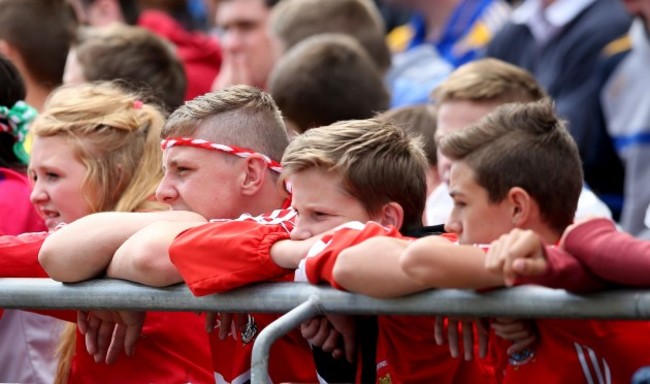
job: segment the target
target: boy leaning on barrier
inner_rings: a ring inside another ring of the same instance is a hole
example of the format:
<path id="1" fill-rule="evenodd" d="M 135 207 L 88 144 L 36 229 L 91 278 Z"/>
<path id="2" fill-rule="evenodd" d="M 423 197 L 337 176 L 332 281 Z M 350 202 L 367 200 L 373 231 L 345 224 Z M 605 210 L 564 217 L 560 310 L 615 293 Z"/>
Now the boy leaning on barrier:
<path id="1" fill-rule="evenodd" d="M 331 234 L 319 239 L 324 232 L 342 225 L 334 234 L 345 233 L 347 228 L 356 228 L 368 222 L 371 231 L 388 231 L 395 235 L 420 228 L 422 224 L 421 217 L 426 194 L 425 159 L 422 152 L 406 134 L 390 124 L 376 120 L 359 120 L 342 122 L 309 131 L 294 139 L 283 156 L 283 177 L 293 192 L 292 205 L 296 212 L 295 224 L 278 220 L 279 215 L 258 219 L 272 225 L 252 223 L 245 228 L 234 223 L 214 223 L 190 229 L 176 237 L 169 250 L 170 256 L 191 289 L 198 294 L 220 292 L 255 282 L 272 280 L 291 274 L 308 252 L 317 252 L 319 246 L 328 242 Z M 377 379 L 391 372 L 394 380 L 450 383 L 460 375 L 470 381 L 483 373 L 476 363 L 452 359 L 445 347 L 435 345 L 432 333 L 434 318 L 428 317 L 382 316 L 379 320 Z M 401 333 L 414 327 L 419 330 L 412 345 L 405 346 Z M 405 349 L 392 348 L 398 340 Z M 348 348 L 347 359 L 353 359 Z M 425 347 L 418 349 L 418 342 Z"/>
<path id="2" fill-rule="evenodd" d="M 400 253 L 402 270 L 417 284 L 426 287 L 480 289 L 504 285 L 504 275 L 485 270 L 486 247 L 474 244 L 487 244 L 515 228 L 534 229 L 545 243 L 554 244 L 558 242 L 563 230 L 571 223 L 582 184 L 580 161 L 576 146 L 561 121 L 557 119 L 549 101 L 504 105 L 477 123 L 463 130 L 447 134 L 438 143 L 440 151 L 452 161 L 449 189 L 455 205 L 445 229 L 458 235 L 459 245 L 440 237 L 429 237 L 407 242 L 387 237 L 372 239 L 341 251 L 333 267 L 333 279 L 343 283 L 357 277 L 359 284 L 363 284 L 366 271 L 349 267 L 367 262 L 372 254 L 380 251 Z M 539 341 L 533 352 L 524 359 L 506 359 L 504 342 L 492 337 L 490 347 L 496 362 L 497 380 L 506 383 L 593 382 L 628 382 L 635 369 L 648 364 L 650 357 L 638 350 L 650 334 L 648 324 L 641 322 L 542 319 L 535 322 L 539 331 Z M 311 278 L 316 281 L 325 275 L 321 274 Z M 319 263 L 308 258 L 307 265 Z M 404 290 L 405 295 L 415 290 Z"/>
<path id="3" fill-rule="evenodd" d="M 283 178 L 292 189 L 294 210 L 283 210 L 256 217 L 245 215 L 234 221 L 217 221 L 185 230 L 174 239 L 169 248 L 169 257 L 178 270 L 178 282 L 185 281 L 194 294 L 202 295 L 229 290 L 255 282 L 285 280 L 288 275 L 293 279 L 295 265 L 310 252 L 317 252 L 319 245 L 329 239 L 323 233 L 343 225 L 336 233 L 368 224 L 372 231 L 387 231 L 398 236 L 398 227 L 405 231 L 420 228 L 426 192 L 425 168 L 426 160 L 421 149 L 405 132 L 385 122 L 372 119 L 342 122 L 309 131 L 292 141 L 283 158 Z M 391 344 L 397 340 L 404 324 L 422 326 L 418 332 L 422 340 L 430 340 L 417 354 L 410 352 L 419 346 L 413 345 L 393 356 L 393 365 L 401 364 L 393 375 L 395 380 L 451 383 L 458 374 L 470 381 L 483 373 L 475 362 L 466 362 L 450 357 L 446 348 L 434 345 L 432 335 L 433 319 L 421 321 L 417 318 L 385 316 L 387 327 L 379 333 L 378 349 L 381 357 L 392 351 Z M 151 283 L 152 276 L 139 278 L 118 259 L 137 259 L 145 247 L 136 235 L 124 244 L 114 257 L 115 266 L 124 265 L 126 270 L 108 268 L 108 276 Z M 385 357 L 377 374 L 387 371 Z M 348 348 L 345 356 L 354 361 L 353 350 Z M 271 350 L 271 360 L 277 351 Z M 220 337 L 228 336 L 220 331 Z"/>

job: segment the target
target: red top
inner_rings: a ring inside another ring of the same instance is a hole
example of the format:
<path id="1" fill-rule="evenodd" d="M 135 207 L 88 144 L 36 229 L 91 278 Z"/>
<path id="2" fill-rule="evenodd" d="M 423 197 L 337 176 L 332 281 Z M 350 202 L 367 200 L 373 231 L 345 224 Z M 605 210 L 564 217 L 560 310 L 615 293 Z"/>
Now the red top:
<path id="1" fill-rule="evenodd" d="M 434 328 L 435 316 L 391 316 L 378 316 L 379 332 L 377 346 L 377 383 L 490 383 L 495 381 L 491 375 L 492 369 L 483 361 L 475 359 L 469 362 L 459 359 L 452 358 L 447 345 L 437 346 L 434 339 Z M 385 227 L 373 222 L 366 223 L 352 222 L 339 227 L 333 234 L 324 237 L 311 250 L 308 257 L 302 262 L 297 275 L 305 277 L 310 282 L 314 284 L 325 282 L 338 289 L 343 289 L 333 278 L 333 267 L 340 252 L 367 239 L 378 236 L 385 236 L 408 239 L 400 234 L 398 230 L 392 227 Z M 454 235 L 444 234 L 447 238 L 454 239 Z M 461 348 L 460 356 L 464 355 Z"/>
<path id="2" fill-rule="evenodd" d="M 191 291 L 198 296 L 227 291 L 253 283 L 267 281 L 293 281 L 293 271 L 278 267 L 270 257 L 270 248 L 277 241 L 289 238 L 289 233 L 294 226 L 295 210 L 276 210 L 270 214 L 256 217 L 245 215 L 235 220 L 216 221 L 184 231 L 175 239 L 169 249 L 170 259 L 175 264 Z M 250 378 L 250 367 L 253 342 L 258 333 L 279 316 L 264 314 L 250 314 L 245 328 L 232 333 L 224 341 L 218 338 L 218 329 L 213 332 L 210 339 L 212 348 L 215 377 L 226 382 L 242 382 Z M 296 330 L 276 342 L 270 351 L 269 373 L 273 382 L 317 382 L 316 371 L 309 345 Z"/>
<path id="3" fill-rule="evenodd" d="M 83 336 L 77 334 L 75 355 L 72 362 L 69 383 L 96 383 L 100 377 L 102 383 L 126 383 L 130 382 L 147 383 L 183 383 L 187 382 L 200 383 L 213 383 L 208 339 L 204 329 L 204 321 L 195 313 L 173 312 L 149 312 L 140 337 L 136 345 L 134 357 L 121 356 L 116 363 L 109 366 L 103 363 L 98 364 L 87 354 Z M 38 252 L 49 233 L 42 232 L 17 236 L 0 236 L 0 277 L 48 277 L 38 262 Z M 62 311 L 38 311 L 36 312 L 69 321 L 76 321 L 76 311 Z"/>
<path id="4" fill-rule="evenodd" d="M 534 349 L 534 355 L 528 360 L 515 365 L 508 364 L 498 377 L 504 384 L 517 383 L 543 384 L 552 383 L 629 383 L 634 372 L 641 367 L 650 364 L 650 356 L 647 352 L 647 346 L 650 341 L 650 323 L 646 322 L 542 319 L 536 321 L 540 339 Z M 491 338 L 491 345 L 504 352 L 507 347 L 501 339 Z M 499 342 L 502 346 L 498 347 Z"/>
<path id="5" fill-rule="evenodd" d="M 110 365 L 95 362 L 85 349 L 84 337 L 77 331 L 76 351 L 72 363 L 68 384 L 86 383 L 90 384 L 99 382 L 120 384 L 125 383 L 211 383 L 215 381 L 212 373 L 208 337 L 205 331 L 203 317 L 191 312 L 148 312 L 141 336 L 135 346 L 134 356 L 128 357 L 122 354 L 116 362 Z"/>
<path id="6" fill-rule="evenodd" d="M 170 41 L 176 46 L 178 56 L 182 60 L 186 74 L 187 80 L 186 100 L 190 100 L 198 96 L 210 92 L 212 84 L 220 69 L 221 61 L 221 50 L 217 40 L 201 33 L 186 31 L 179 23 L 166 13 L 154 10 L 145 10 L 141 14 L 137 24 Z"/>

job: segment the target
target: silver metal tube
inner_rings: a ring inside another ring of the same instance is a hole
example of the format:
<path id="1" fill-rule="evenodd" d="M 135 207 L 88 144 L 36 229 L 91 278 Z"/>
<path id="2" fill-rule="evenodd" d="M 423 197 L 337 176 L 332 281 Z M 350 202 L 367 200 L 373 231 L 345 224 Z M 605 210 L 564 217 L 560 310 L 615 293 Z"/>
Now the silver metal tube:
<path id="1" fill-rule="evenodd" d="M 165 288 L 153 288 L 119 280 L 99 279 L 73 284 L 62 284 L 49 279 L 30 279 L 6 278 L 0 280 L 0 308 L 67 309 L 127 309 L 174 311 L 212 311 L 286 313 L 316 294 L 320 300 L 320 307 L 323 313 L 439 315 L 524 317 L 533 318 L 598 318 L 621 319 L 650 319 L 650 290 L 620 290 L 584 295 L 569 294 L 565 291 L 533 286 L 524 286 L 481 293 L 465 290 L 433 290 L 397 299 L 382 300 L 304 283 L 282 283 L 257 285 L 226 293 L 195 297 L 184 284 Z"/>
<path id="2" fill-rule="evenodd" d="M 285 335 L 305 321 L 319 313 L 319 301 L 316 296 L 312 296 L 306 301 L 268 325 L 258 335 L 253 346 L 252 352 L 251 373 L 251 384 L 271 383 L 268 372 L 270 349 L 272 345 L 276 340 Z"/>

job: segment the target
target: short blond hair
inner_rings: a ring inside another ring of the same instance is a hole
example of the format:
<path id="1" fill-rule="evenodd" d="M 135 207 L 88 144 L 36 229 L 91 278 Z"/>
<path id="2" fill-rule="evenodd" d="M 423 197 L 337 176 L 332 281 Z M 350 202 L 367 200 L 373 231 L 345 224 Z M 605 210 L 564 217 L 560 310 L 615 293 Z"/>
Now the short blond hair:
<path id="1" fill-rule="evenodd" d="M 148 210 L 161 207 L 151 200 L 162 177 L 162 153 L 159 142 L 160 132 L 164 120 L 162 112 L 156 106 L 141 103 L 138 95 L 125 93 L 117 84 L 106 82 L 102 83 L 60 87 L 52 93 L 46 102 L 44 110 L 31 125 L 30 130 L 37 137 L 61 136 L 67 139 L 73 146 L 75 155 L 88 169 L 83 183 L 86 199 L 93 212 L 106 211 L 129 211 Z"/>
<path id="2" fill-rule="evenodd" d="M 434 103 L 438 105 L 448 101 L 456 101 L 460 100 L 467 101 L 505 103 L 539 101 L 547 96 L 532 74 L 525 70 L 500 60 L 491 58 L 485 58 L 468 63 L 454 70 L 447 79 L 434 89 L 431 96 Z"/>
<path id="3" fill-rule="evenodd" d="M 426 174 L 427 162 L 418 140 L 409 137 L 406 132 L 385 121 L 375 119 L 342 121 L 328 126 L 312 129 L 294 139 L 289 146 L 282 160 L 283 171 L 282 178 L 312 168 L 318 168 L 335 172 L 341 176 L 345 190 L 352 196 L 359 200 L 370 215 L 376 215 L 384 205 L 390 202 L 395 202 L 401 205 L 404 211 L 404 220 L 402 230 L 414 229 L 422 226 L 422 217 L 426 196 Z"/>

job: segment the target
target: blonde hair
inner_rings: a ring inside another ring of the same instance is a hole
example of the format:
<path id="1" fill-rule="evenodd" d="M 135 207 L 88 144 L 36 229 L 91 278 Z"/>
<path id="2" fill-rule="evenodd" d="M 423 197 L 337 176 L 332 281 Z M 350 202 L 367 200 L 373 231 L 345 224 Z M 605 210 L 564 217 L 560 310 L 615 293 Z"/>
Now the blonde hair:
<path id="1" fill-rule="evenodd" d="M 163 209 L 163 205 L 151 200 L 162 177 L 161 152 L 159 139 L 164 117 L 158 108 L 141 102 L 138 95 L 126 93 L 114 83 L 97 83 L 61 87 L 52 93 L 46 103 L 44 112 L 31 125 L 31 132 L 38 137 L 63 136 L 71 143 L 76 157 L 87 169 L 82 188 L 85 192 L 85 198 L 93 212 L 106 211 L 133 211 Z M 60 358 L 55 383 L 66 383 L 76 343 L 76 325 L 69 325 L 62 334 L 58 352 Z"/>
<path id="2" fill-rule="evenodd" d="M 532 74 L 525 70 L 500 60 L 491 58 L 487 58 L 474 61 L 466 64 L 453 71 L 447 79 L 434 89 L 431 96 L 435 104 L 439 105 L 445 102 L 459 100 L 501 103 L 538 101 L 547 96 Z"/>
<path id="3" fill-rule="evenodd" d="M 403 230 L 414 229 L 422 226 L 422 217 L 426 196 L 426 174 L 427 162 L 419 140 L 410 138 L 407 133 L 388 122 L 376 119 L 342 121 L 328 126 L 312 129 L 297 137 L 290 143 L 282 160 L 283 171 L 281 178 L 312 168 L 320 168 L 338 173 L 343 181 L 343 186 L 349 194 L 359 200 L 370 215 L 376 215 L 385 204 L 392 202 L 400 204 L 404 211 Z"/>
<path id="4" fill-rule="evenodd" d="M 45 110 L 32 124 L 31 131 L 36 137 L 61 136 L 67 138 L 73 146 L 75 155 L 87 168 L 83 188 L 86 192 L 85 197 L 93 212 L 113 210 L 120 211 L 146 210 L 152 208 L 150 201 L 162 176 L 161 158 L 162 154 L 159 145 L 160 131 L 164 121 L 161 111 L 152 105 L 142 103 L 137 94 L 127 94 L 118 86 L 112 83 L 100 83 L 61 87 L 51 94 L 45 105 Z"/>

